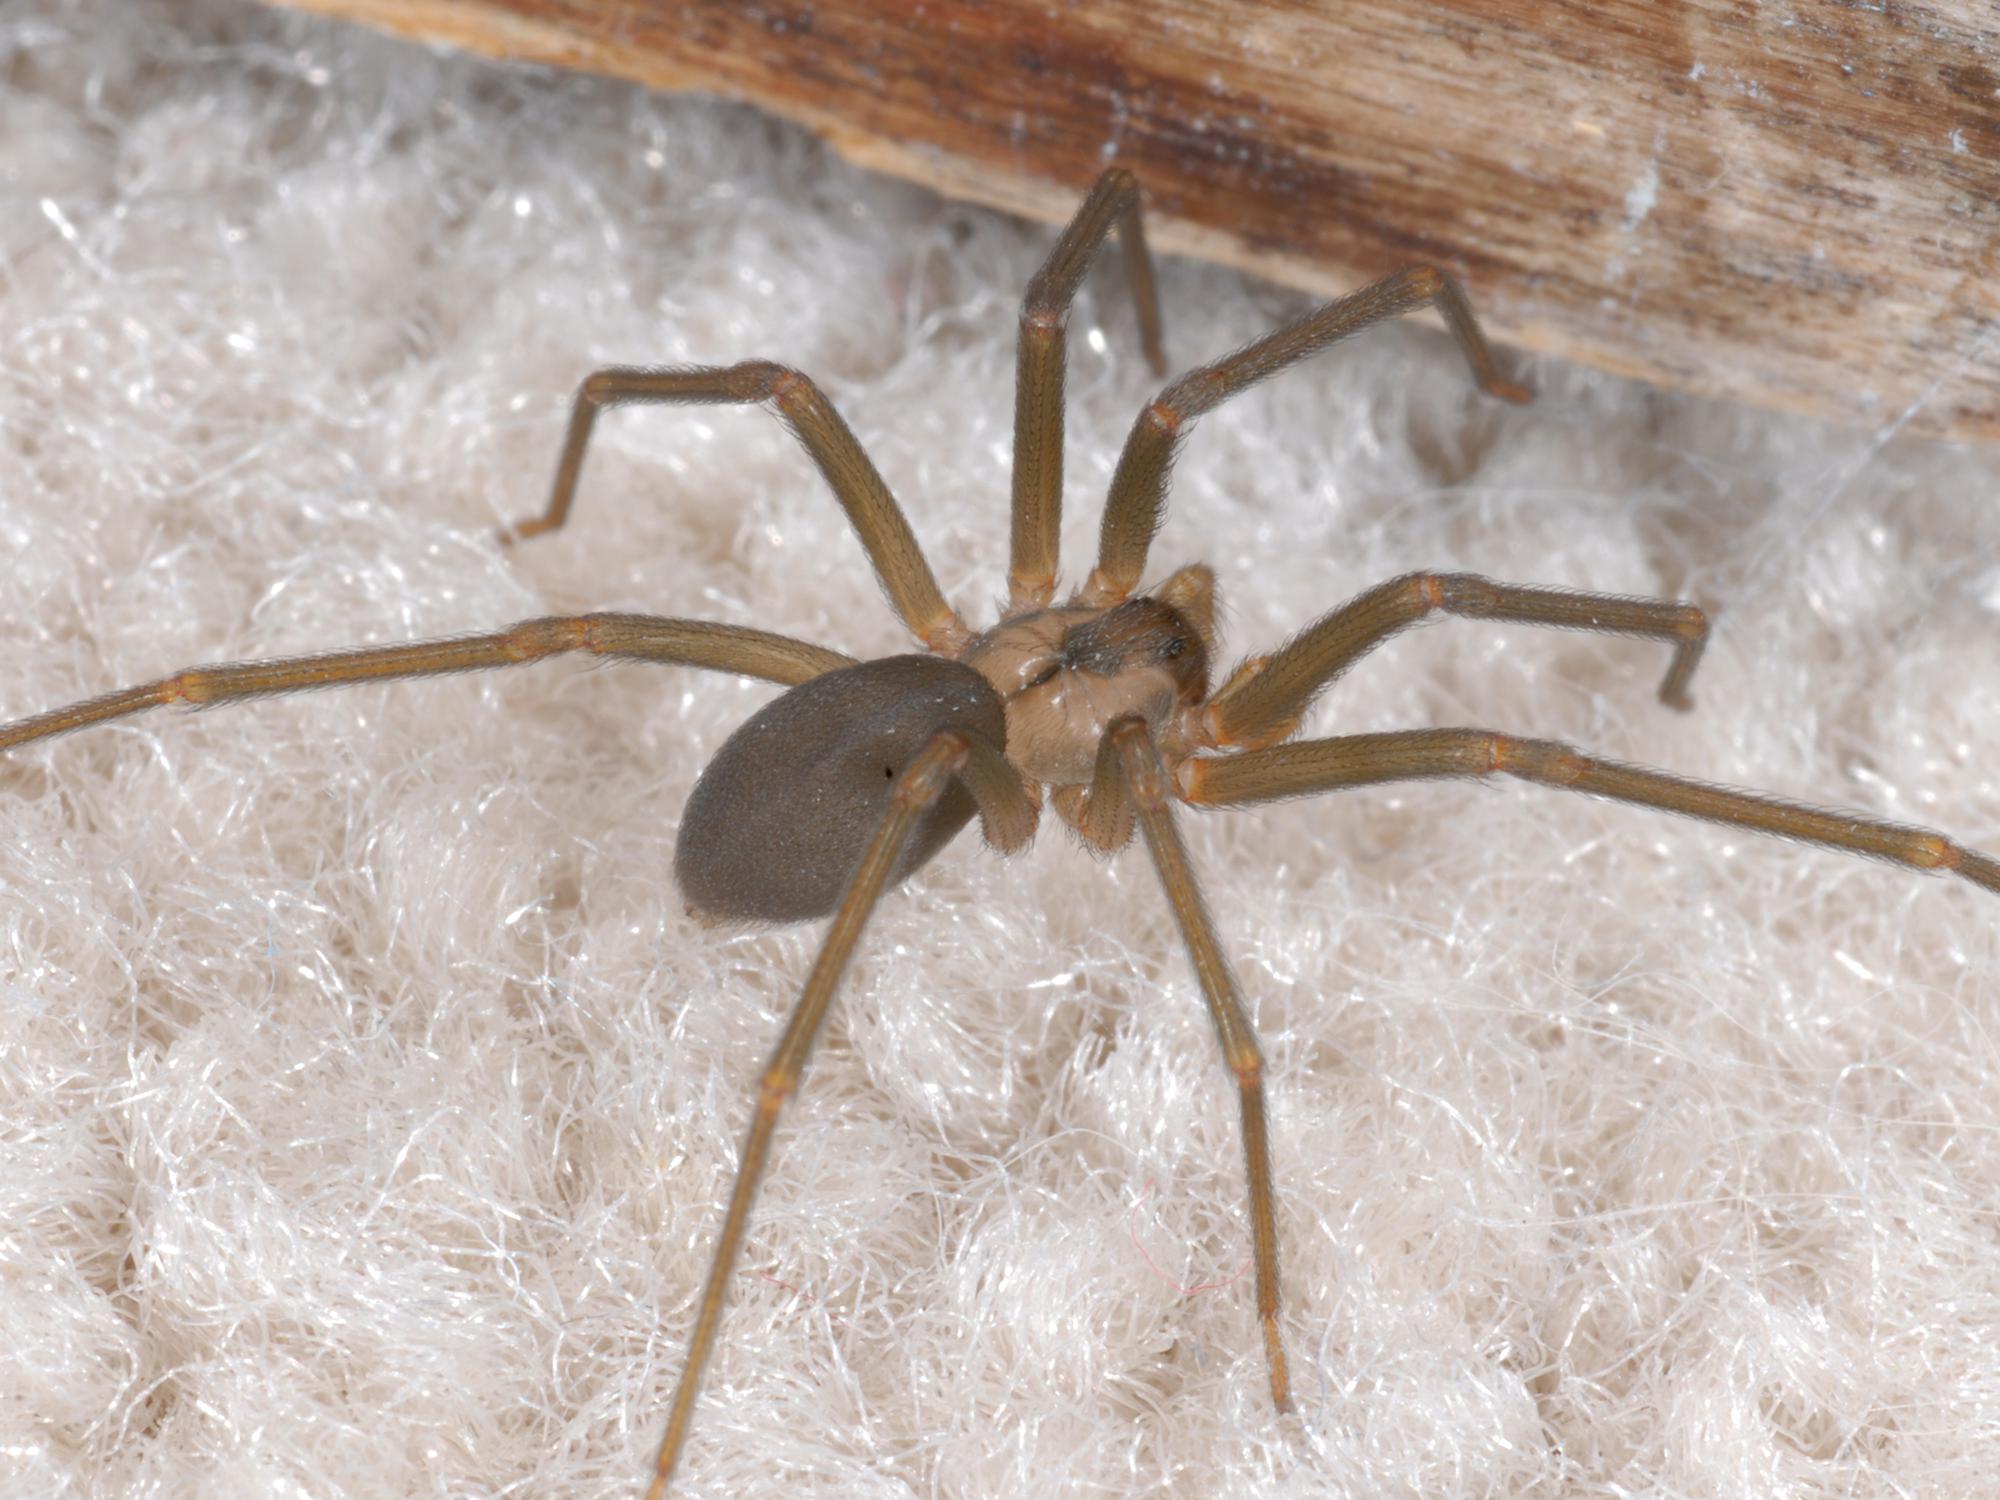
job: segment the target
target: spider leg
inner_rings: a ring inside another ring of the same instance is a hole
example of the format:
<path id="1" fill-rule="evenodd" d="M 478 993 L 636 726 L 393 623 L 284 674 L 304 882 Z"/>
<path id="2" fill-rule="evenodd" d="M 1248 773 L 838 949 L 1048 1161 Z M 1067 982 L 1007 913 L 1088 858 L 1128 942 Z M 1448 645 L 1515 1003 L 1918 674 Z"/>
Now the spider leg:
<path id="1" fill-rule="evenodd" d="M 795 1090 L 838 983 L 861 934 L 923 813 L 939 798 L 954 775 L 961 778 L 977 800 L 990 838 L 997 830 L 1015 842 L 1002 844 L 1003 850 L 1018 847 L 1033 833 L 1034 813 L 1027 789 L 996 749 L 963 730 L 939 732 L 902 772 L 891 802 L 829 926 L 817 958 L 780 1039 L 760 1079 L 757 1108 L 743 1146 L 733 1189 L 702 1293 L 683 1368 L 672 1397 L 665 1434 L 657 1454 L 647 1500 L 662 1498 L 687 1434 L 703 1371 L 713 1349 L 726 1292 L 783 1103 Z"/>
<path id="2" fill-rule="evenodd" d="M 1690 603 L 1517 586 L 1463 573 L 1412 573 L 1385 582 L 1323 616 L 1274 653 L 1245 662 L 1211 699 L 1203 714 L 1210 743 L 1254 748 L 1273 743 L 1292 732 L 1315 697 L 1359 659 L 1408 626 L 1437 611 L 1460 617 L 1639 636 L 1671 643 L 1676 651 L 1658 693 L 1662 702 L 1679 710 L 1693 706 L 1687 688 L 1708 639 L 1708 621 L 1702 609 Z"/>
<path id="3" fill-rule="evenodd" d="M 1989 891 L 2000 893 L 2000 859 L 1967 848 L 1933 831 L 1710 784 L 1628 764 L 1592 758 L 1562 743 L 1513 737 L 1484 729 L 1449 728 L 1346 736 L 1281 745 L 1228 757 L 1187 760 L 1178 771 L 1183 798 L 1197 806 L 1241 805 L 1379 783 L 1428 778 L 1481 777 L 1494 773 L 1879 858 L 1918 869 L 1950 871 Z"/>
<path id="4" fill-rule="evenodd" d="M 498 632 L 317 654 L 189 668 L 162 679 L 0 725 L 0 751 L 172 703 L 198 706 L 335 685 L 417 677 L 516 665 L 574 651 L 700 667 L 793 685 L 854 662 L 840 653 L 772 633 L 731 625 L 633 614 L 601 613 L 532 619 Z"/>
<path id="5" fill-rule="evenodd" d="M 1067 319 L 1076 292 L 1098 248 L 1115 226 L 1123 247 L 1138 314 L 1144 352 L 1156 375 L 1166 375 L 1157 290 L 1142 228 L 1137 181 L 1127 170 L 1113 167 L 1098 180 L 1026 289 L 1019 315 L 1011 535 L 1010 614 L 1045 607 L 1052 599 L 1058 562 L 1064 429 L 1064 391 Z"/>
<path id="6" fill-rule="evenodd" d="M 1528 387 L 1505 379 L 1456 280 L 1433 266 L 1419 265 L 1396 273 L 1323 306 L 1258 341 L 1174 380 L 1142 411 L 1131 430 L 1114 474 L 1101 525 L 1099 560 L 1081 597 L 1087 603 L 1108 605 L 1123 601 L 1138 586 L 1153 536 L 1161 523 L 1170 468 L 1182 436 L 1195 419 L 1252 385 L 1341 340 L 1385 320 L 1435 304 L 1461 348 L 1479 386 L 1489 394 L 1516 403 L 1530 399 Z"/>
<path id="7" fill-rule="evenodd" d="M 1279 1294 L 1276 1228 L 1260 1050 L 1173 817 L 1171 781 L 1144 720 L 1130 716 L 1111 725 L 1102 741 L 1081 828 L 1087 839 L 1102 846 L 1122 828 L 1127 838 L 1136 817 L 1185 943 L 1227 1063 L 1237 1079 L 1249 1186 L 1257 1301 L 1273 1398 L 1279 1412 L 1290 1410 L 1289 1378 L 1277 1321 Z"/>
<path id="8" fill-rule="evenodd" d="M 771 404 L 804 447 L 844 508 L 893 607 L 918 639 L 934 650 L 950 652 L 970 634 L 946 601 L 897 501 L 854 435 L 819 388 L 805 375 L 769 361 L 751 361 L 725 367 L 612 367 L 590 373 L 578 387 L 546 510 L 503 531 L 502 542 L 518 541 L 560 528 L 567 520 L 598 411 L 609 406 L 640 404 Z"/>

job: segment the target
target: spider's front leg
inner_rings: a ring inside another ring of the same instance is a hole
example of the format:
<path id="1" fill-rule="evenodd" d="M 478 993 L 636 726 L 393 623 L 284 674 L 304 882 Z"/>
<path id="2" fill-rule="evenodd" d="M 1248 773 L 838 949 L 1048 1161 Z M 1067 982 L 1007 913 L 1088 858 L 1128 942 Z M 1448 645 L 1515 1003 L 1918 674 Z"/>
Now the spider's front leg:
<path id="1" fill-rule="evenodd" d="M 1668 643 L 1676 649 L 1658 693 L 1662 702 L 1683 712 L 1693 705 L 1688 689 L 1707 642 L 1710 624 L 1704 611 L 1689 602 L 1576 592 L 1496 582 L 1474 574 L 1421 572 L 1400 576 L 1369 590 L 1320 618 L 1275 652 L 1243 662 L 1203 709 L 1201 728 L 1206 745 L 1253 749 L 1277 743 L 1294 732 L 1316 696 L 1359 660 L 1398 633 L 1433 614 L 1639 637 Z"/>
<path id="2" fill-rule="evenodd" d="M 1198 807 L 1245 805 L 1367 785 L 1422 779 L 1477 778 L 1497 774 L 1886 860 L 1911 868 L 1949 872 L 2000 895 L 2000 861 L 1930 830 L 1710 784 L 1648 768 L 1592 757 L 1559 742 L 1528 739 L 1477 728 L 1443 728 L 1301 741 L 1214 759 L 1189 759 L 1177 769 L 1182 798 Z"/>
<path id="3" fill-rule="evenodd" d="M 1013 465 L 1009 613 L 1019 613 L 1047 606 L 1055 589 L 1061 516 L 1067 319 L 1072 302 L 1094 255 L 1114 226 L 1121 241 L 1138 314 L 1144 352 L 1157 377 L 1166 373 L 1156 286 L 1141 222 L 1138 182 L 1127 170 L 1113 167 L 1097 181 L 1026 290 L 1019 313 Z"/>
<path id="4" fill-rule="evenodd" d="M 1168 477 L 1180 443 L 1197 418 L 1270 376 L 1375 324 L 1430 306 L 1438 309 L 1483 391 L 1514 404 L 1531 399 L 1529 387 L 1506 378 L 1487 344 L 1464 293 L 1453 278 L 1436 267 L 1421 264 L 1396 273 L 1315 310 L 1246 347 L 1178 378 L 1149 403 L 1132 426 L 1114 474 L 1101 521 L 1099 560 L 1080 596 L 1085 603 L 1108 606 L 1126 599 L 1139 584 L 1153 539 L 1163 519 Z"/>
<path id="5" fill-rule="evenodd" d="M 1227 1063 L 1237 1080 L 1249 1190 L 1257 1303 L 1273 1399 L 1280 1413 L 1291 1410 L 1288 1370 L 1277 1320 L 1279 1294 L 1277 1241 L 1261 1051 L 1172 814 L 1173 784 L 1145 721 L 1135 716 L 1113 722 L 1100 744 L 1093 780 L 1076 825 L 1086 841 L 1102 849 L 1114 849 L 1129 840 L 1135 822 L 1142 833 L 1190 957 Z"/>
<path id="6" fill-rule="evenodd" d="M 971 633 L 944 598 L 901 507 L 862 446 L 818 386 L 798 371 L 767 361 L 755 360 L 724 367 L 612 367 L 591 372 L 578 389 L 545 511 L 505 529 L 500 539 L 508 544 L 562 528 L 568 518 L 597 415 L 604 408 L 623 405 L 770 405 L 796 436 L 844 509 L 891 604 L 915 636 L 934 652 L 953 654 Z"/>

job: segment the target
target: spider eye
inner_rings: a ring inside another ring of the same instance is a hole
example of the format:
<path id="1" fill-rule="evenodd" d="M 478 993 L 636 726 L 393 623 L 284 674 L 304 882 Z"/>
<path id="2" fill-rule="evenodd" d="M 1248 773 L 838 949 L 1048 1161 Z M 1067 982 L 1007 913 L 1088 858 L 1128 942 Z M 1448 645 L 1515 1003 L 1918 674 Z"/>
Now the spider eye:
<path id="1" fill-rule="evenodd" d="M 1163 649 L 1163 656 L 1169 660 L 1177 658 L 1184 654 L 1188 648 L 1188 641 L 1182 637 L 1174 637 L 1167 642 Z"/>
<path id="2" fill-rule="evenodd" d="M 894 778 L 895 772 L 893 766 L 884 766 L 884 778 L 891 780 Z"/>

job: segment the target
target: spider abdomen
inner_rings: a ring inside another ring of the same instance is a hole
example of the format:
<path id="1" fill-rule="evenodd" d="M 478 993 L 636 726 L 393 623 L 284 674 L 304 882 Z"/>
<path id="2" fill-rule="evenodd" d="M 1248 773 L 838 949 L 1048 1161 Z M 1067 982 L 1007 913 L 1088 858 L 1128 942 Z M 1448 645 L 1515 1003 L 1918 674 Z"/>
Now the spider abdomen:
<path id="1" fill-rule="evenodd" d="M 1007 723 L 1000 697 L 979 673 L 959 663 L 934 656 L 905 655 L 827 672 L 790 690 L 754 714 L 727 740 L 693 787 L 677 838 L 673 873 L 680 890 L 694 910 L 717 918 L 785 922 L 825 916 L 834 910 L 884 816 L 899 773 L 941 730 L 970 729 L 1003 748 Z M 899 882 L 929 861 L 972 816 L 976 804 L 956 781 L 921 819 L 892 878 Z"/>

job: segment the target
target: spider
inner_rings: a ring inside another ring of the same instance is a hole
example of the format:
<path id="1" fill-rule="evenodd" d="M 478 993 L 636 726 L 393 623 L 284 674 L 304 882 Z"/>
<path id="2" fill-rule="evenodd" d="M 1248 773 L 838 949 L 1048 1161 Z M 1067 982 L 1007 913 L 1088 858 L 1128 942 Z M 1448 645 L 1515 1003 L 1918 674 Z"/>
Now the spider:
<path id="1" fill-rule="evenodd" d="M 926 651 L 869 662 L 762 630 L 646 615 L 602 614 L 534 619 L 492 634 L 196 668 L 0 727 L 1 750 L 171 703 L 210 704 L 322 686 L 514 665 L 569 651 L 672 663 L 771 680 L 788 688 L 728 739 L 694 788 L 677 837 L 675 879 L 692 910 L 716 922 L 832 921 L 779 1044 L 766 1067 L 648 1490 L 663 1495 L 683 1449 L 775 1128 L 870 914 L 887 889 L 916 872 L 977 814 L 988 843 L 1009 854 L 1031 840 L 1044 803 L 1091 848 L 1111 854 L 1139 837 L 1150 853 L 1238 1088 L 1252 1230 L 1255 1298 L 1274 1405 L 1289 1408 L 1271 1168 L 1258 1044 L 1178 831 L 1172 805 L 1227 808 L 1405 779 L 1507 775 L 1958 875 L 2000 893 L 2000 862 L 1933 833 L 1593 758 L 1562 744 L 1469 727 L 1296 739 L 1305 714 L 1327 685 L 1396 632 L 1434 614 L 1646 637 L 1673 648 L 1659 697 L 1682 710 L 1710 628 L 1696 605 L 1512 585 L 1461 573 L 1413 573 L 1384 583 L 1326 614 L 1278 649 L 1216 674 L 1215 577 L 1196 563 L 1141 591 L 1177 445 L 1196 418 L 1262 379 L 1378 322 L 1430 306 L 1441 313 L 1482 390 L 1505 401 L 1529 396 L 1502 374 L 1457 283 L 1428 265 L 1398 271 L 1166 386 L 1136 419 L 1109 489 L 1096 564 L 1079 590 L 1057 603 L 1067 312 L 1090 263 L 1114 232 L 1125 254 L 1147 360 L 1164 374 L 1161 326 L 1135 179 L 1119 168 L 1101 176 L 1031 282 L 1020 310 L 1008 608 L 998 624 L 975 632 L 945 600 L 897 502 L 832 405 L 805 375 L 769 362 L 680 369 L 610 368 L 589 375 L 578 390 L 545 511 L 503 533 L 511 545 L 566 523 L 598 413 L 618 404 L 734 403 L 772 406 L 803 444 L 848 516 L 895 611 Z"/>

